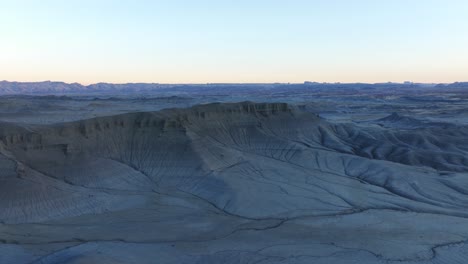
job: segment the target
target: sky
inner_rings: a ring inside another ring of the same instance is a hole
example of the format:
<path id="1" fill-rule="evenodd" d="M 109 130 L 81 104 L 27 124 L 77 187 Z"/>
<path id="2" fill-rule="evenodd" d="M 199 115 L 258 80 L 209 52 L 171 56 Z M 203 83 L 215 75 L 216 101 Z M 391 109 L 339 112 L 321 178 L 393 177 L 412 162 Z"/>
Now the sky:
<path id="1" fill-rule="evenodd" d="M 100 82 L 124 83 L 130 82 L 179 83 L 248 83 L 317 81 L 322 82 L 398 82 L 409 81 L 434 83 L 468 81 L 468 1 L 464 0 L 209 0 L 65 0 L 0 0 L 0 80 L 17 81 L 36 81 L 51 80 L 88 84 Z"/>

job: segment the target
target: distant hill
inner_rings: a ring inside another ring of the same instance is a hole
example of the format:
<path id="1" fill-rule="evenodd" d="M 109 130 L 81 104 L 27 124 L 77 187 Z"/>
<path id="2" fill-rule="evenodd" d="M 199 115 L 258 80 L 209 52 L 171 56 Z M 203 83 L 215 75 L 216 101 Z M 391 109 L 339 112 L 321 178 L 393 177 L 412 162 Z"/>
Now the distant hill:
<path id="1" fill-rule="evenodd" d="M 16 82 L 0 81 L 0 94 L 59 94 L 82 93 L 105 92 L 126 91 L 131 92 L 152 90 L 160 87 L 159 84 L 153 83 L 135 83 L 121 84 L 99 83 L 85 86 L 78 83 L 50 82 L 52 81 L 36 82 Z"/>
<path id="2" fill-rule="evenodd" d="M 171 91 L 188 92 L 192 92 L 196 91 L 201 92 L 223 92 L 235 90 L 237 92 L 268 91 L 273 90 L 277 92 L 285 91 L 289 92 L 293 91 L 318 92 L 342 91 L 348 93 L 353 94 L 360 90 L 372 91 L 388 93 L 392 93 L 397 91 L 414 92 L 420 89 L 437 91 L 444 90 L 468 90 L 468 82 L 459 82 L 451 84 L 434 84 L 412 83 L 377 83 L 373 84 L 363 83 L 326 83 L 308 82 L 292 84 L 286 83 L 261 83 L 257 84 L 247 83 L 228 84 L 224 83 L 192 84 L 169 84 L 147 83 L 129 83 L 123 84 L 101 83 L 88 85 L 84 85 L 77 83 L 71 83 L 47 81 L 41 82 L 18 82 L 0 81 L 0 95 L 16 95 L 20 94 L 31 95 L 47 95 L 80 94 L 107 93 L 124 93 L 151 92 L 163 91 L 167 89 Z"/>

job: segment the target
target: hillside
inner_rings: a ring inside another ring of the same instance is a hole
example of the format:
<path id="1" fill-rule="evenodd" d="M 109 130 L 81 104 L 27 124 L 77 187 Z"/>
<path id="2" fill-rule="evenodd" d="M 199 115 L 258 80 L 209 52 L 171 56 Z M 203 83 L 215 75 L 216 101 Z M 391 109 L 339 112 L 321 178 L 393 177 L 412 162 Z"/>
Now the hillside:
<path id="1" fill-rule="evenodd" d="M 141 251 L 141 263 L 151 263 L 151 259 L 164 257 L 166 263 L 183 263 L 184 258 L 196 258 L 199 263 L 219 263 L 228 258 L 234 263 L 269 262 L 310 263 L 311 258 L 320 263 L 337 263 L 337 256 L 344 254 L 350 259 L 367 263 L 382 261 L 418 260 L 422 263 L 437 263 L 448 260 L 453 263 L 467 255 L 464 246 L 448 247 L 461 243 L 460 236 L 468 236 L 468 159 L 468 129 L 462 126 L 448 130 L 441 128 L 402 130 L 331 123 L 298 107 L 282 103 L 243 103 L 197 105 L 190 108 L 124 114 L 57 124 L 24 126 L 7 122 L 1 125 L 0 176 L 0 214 L 2 241 L 37 263 L 59 263 L 79 255 L 79 264 L 97 260 L 105 262 L 117 257 L 125 258 L 125 251 Z M 33 256 L 38 249 L 50 252 L 38 260 Z M 316 256 L 302 259 L 288 259 L 292 251 L 295 255 Z M 105 253 L 99 256 L 90 253 L 98 248 Z M 295 240 L 294 246 L 287 246 L 291 239 Z"/>

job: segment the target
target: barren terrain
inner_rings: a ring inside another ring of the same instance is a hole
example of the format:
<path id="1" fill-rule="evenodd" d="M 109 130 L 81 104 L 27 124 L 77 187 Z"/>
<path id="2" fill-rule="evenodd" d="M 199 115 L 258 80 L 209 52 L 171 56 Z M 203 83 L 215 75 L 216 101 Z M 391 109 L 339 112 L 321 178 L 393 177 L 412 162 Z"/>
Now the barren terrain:
<path id="1" fill-rule="evenodd" d="M 342 91 L 308 91 L 287 94 L 280 89 L 256 90 L 250 97 L 240 92 L 232 97 L 218 92 L 161 92 L 146 96 L 100 95 L 93 96 L 63 95 L 43 96 L 6 95 L 0 97 L 0 263 L 37 264 L 68 263 L 359 263 L 466 263 L 468 251 L 468 97 L 463 91 L 439 92 L 421 90 L 418 94 L 409 94 L 397 89 L 350 94 Z"/>

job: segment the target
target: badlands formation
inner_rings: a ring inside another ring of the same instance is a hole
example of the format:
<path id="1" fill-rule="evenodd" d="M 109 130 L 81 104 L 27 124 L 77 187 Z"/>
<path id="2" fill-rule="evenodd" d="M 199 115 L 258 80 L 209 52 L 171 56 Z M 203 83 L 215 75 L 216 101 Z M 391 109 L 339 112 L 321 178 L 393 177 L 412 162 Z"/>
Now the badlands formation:
<path id="1" fill-rule="evenodd" d="M 182 108 L 114 114 L 61 122 L 23 122 L 1 121 L 0 127 L 0 263 L 30 264 L 87 263 L 197 263 L 201 264 L 220 263 L 245 264 L 252 263 L 400 263 L 423 264 L 468 263 L 468 126 L 438 122 L 423 122 L 416 118 L 395 113 L 376 119 L 374 123 L 334 121 L 297 104 L 241 102 L 205 104 Z"/>

